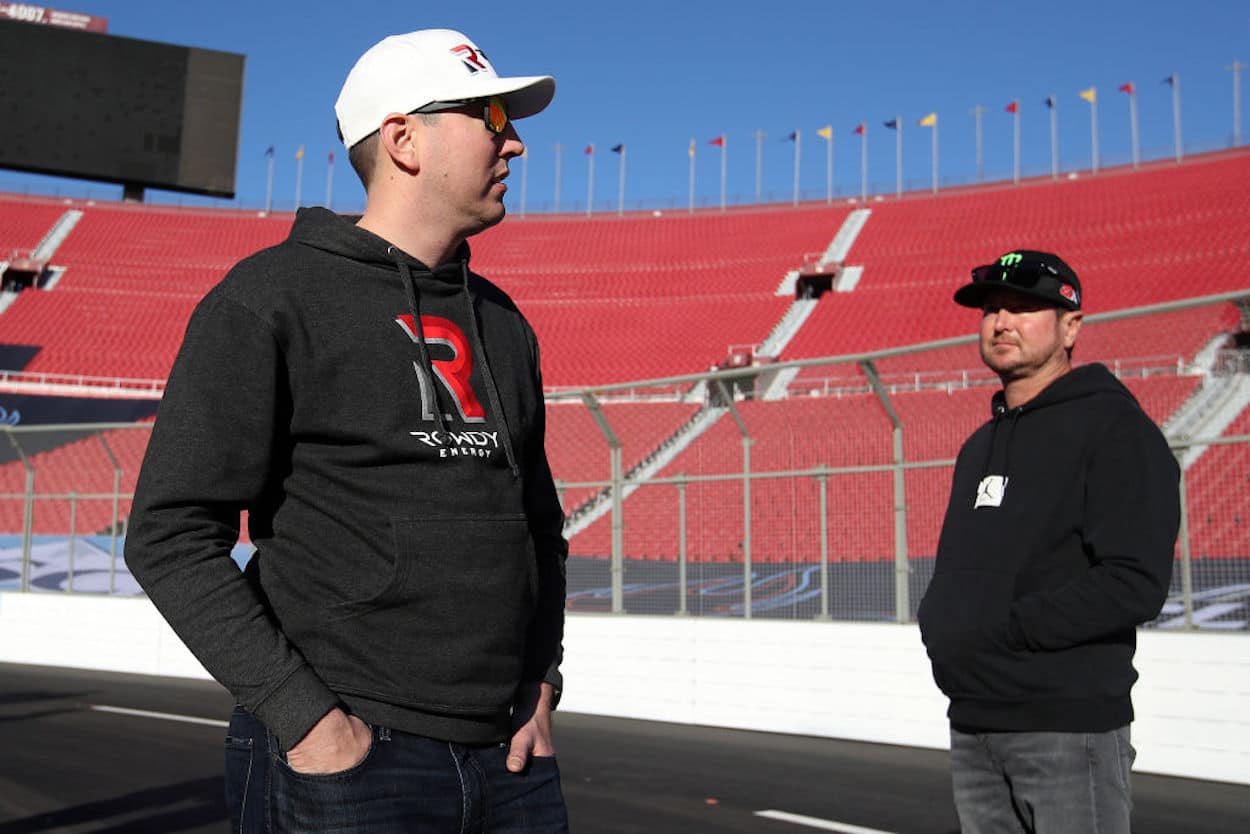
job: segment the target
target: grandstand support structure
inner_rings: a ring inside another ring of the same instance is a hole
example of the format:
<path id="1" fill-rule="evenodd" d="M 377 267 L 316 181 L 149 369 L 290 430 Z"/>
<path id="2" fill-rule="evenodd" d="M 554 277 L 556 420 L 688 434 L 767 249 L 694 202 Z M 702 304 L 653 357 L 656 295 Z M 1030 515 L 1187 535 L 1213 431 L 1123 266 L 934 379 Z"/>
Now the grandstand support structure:
<path id="1" fill-rule="evenodd" d="M 906 622 L 910 614 L 909 581 L 911 570 L 908 554 L 907 530 L 906 495 L 904 479 L 904 466 L 906 462 L 903 444 L 903 423 L 893 405 L 888 392 L 882 384 L 874 364 L 870 359 L 859 363 L 871 387 L 881 403 L 892 425 L 893 486 L 893 507 L 895 554 L 895 614 L 897 622 Z"/>
<path id="2" fill-rule="evenodd" d="M 565 537 L 571 537 L 583 531 L 610 510 L 619 510 L 619 504 L 636 489 L 639 482 L 647 479 L 666 466 L 700 436 L 718 422 L 728 410 L 725 406 L 706 404 L 685 423 L 659 444 L 641 461 L 629 470 L 618 475 L 614 469 L 612 483 L 568 513 L 564 528 Z M 615 434 L 595 403 L 595 410 L 600 412 L 596 417 L 608 440 L 611 450 Z M 594 392 L 583 392 L 580 396 L 594 398 Z M 619 442 L 615 457 L 619 468 Z M 614 530 L 619 529 L 619 522 L 614 524 Z"/>

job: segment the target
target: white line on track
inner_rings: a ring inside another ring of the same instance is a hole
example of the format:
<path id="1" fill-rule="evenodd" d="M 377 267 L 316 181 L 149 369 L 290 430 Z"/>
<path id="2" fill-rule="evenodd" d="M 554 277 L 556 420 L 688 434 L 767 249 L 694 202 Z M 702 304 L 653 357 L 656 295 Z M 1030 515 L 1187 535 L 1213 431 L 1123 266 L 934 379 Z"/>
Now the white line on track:
<path id="1" fill-rule="evenodd" d="M 163 720 L 212 726 L 217 727 L 227 727 L 229 723 L 225 721 L 157 712 L 102 705 L 90 705 L 89 709 L 97 711 Z"/>
<path id="2" fill-rule="evenodd" d="M 893 834 L 885 831 L 807 816 L 776 810 L 755 811 L 756 816 L 782 821 L 817 829 L 836 832 L 843 834 Z"/>

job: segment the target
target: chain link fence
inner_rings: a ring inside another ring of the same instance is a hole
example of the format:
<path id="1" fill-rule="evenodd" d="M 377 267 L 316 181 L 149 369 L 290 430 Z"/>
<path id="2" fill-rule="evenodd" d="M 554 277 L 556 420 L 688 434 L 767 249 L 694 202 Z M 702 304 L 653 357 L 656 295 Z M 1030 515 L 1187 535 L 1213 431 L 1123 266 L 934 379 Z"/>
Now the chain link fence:
<path id="1" fill-rule="evenodd" d="M 653 386 L 553 392 L 548 401 L 548 452 L 568 519 L 568 610 L 631 614 L 910 622 L 929 579 L 958 446 L 987 418 L 996 380 L 983 374 L 878 374 L 871 360 L 837 365 L 802 364 L 785 386 L 774 386 L 776 370 L 761 368 L 712 373 Z M 0 426 L 0 589 L 39 592 L 141 594 L 122 559 L 126 519 L 150 424 Z M 1184 513 L 1171 594 L 1155 627 L 1250 630 L 1250 421 L 1242 414 L 1215 432 L 1173 440 L 1183 471 Z M 1174 358 L 1122 368 L 1120 375 L 1155 420 L 1167 425 L 1214 377 L 1184 374 Z M 1246 391 L 1248 377 L 1232 363 L 1219 378 L 1226 388 Z M 783 391 L 777 399 L 763 399 L 761 391 Z M 235 552 L 241 560 L 251 548 L 245 541 Z"/>

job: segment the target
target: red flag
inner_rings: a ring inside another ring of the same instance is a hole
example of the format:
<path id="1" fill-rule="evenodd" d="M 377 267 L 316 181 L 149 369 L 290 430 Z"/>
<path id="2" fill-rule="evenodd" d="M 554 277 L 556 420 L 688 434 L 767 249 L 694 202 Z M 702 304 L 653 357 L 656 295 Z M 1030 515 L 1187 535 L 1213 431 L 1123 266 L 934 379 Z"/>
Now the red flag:
<path id="1" fill-rule="evenodd" d="M 854 132 L 858 135 L 864 135 L 865 131 L 865 126 L 862 122 L 855 128 Z"/>
<path id="2" fill-rule="evenodd" d="M 713 145 L 723 147 L 725 142 L 725 138 L 723 134 L 713 139 L 708 142 L 709 145 Z"/>
<path id="3" fill-rule="evenodd" d="M 1014 114 L 1018 112 L 1018 100 L 1014 100 L 1005 107 L 1006 112 Z"/>
<path id="4" fill-rule="evenodd" d="M 330 151 L 328 155 L 328 163 L 332 165 L 334 162 L 334 152 Z"/>
<path id="5" fill-rule="evenodd" d="M 1119 91 L 1130 94 L 1134 94 L 1135 88 L 1132 82 L 1128 82 L 1118 87 Z"/>
<path id="6" fill-rule="evenodd" d="M 587 155 L 592 155 L 594 151 L 594 146 L 591 144 L 586 146 L 584 153 Z"/>

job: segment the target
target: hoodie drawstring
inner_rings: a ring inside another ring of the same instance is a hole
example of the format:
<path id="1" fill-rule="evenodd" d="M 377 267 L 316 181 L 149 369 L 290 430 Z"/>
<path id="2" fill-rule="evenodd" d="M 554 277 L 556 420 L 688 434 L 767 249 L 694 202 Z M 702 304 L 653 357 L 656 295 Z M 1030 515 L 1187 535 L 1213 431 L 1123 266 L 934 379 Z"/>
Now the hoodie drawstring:
<path id="1" fill-rule="evenodd" d="M 468 284 L 467 260 L 461 258 L 462 291 L 465 302 L 470 332 L 473 340 L 473 350 L 479 362 L 491 412 L 498 420 L 506 457 L 512 474 L 519 478 L 520 474 L 511 440 L 511 434 L 489 363 L 485 352 L 478 322 Z M 440 432 L 446 437 L 447 428 L 438 399 L 436 379 L 425 338 L 424 329 L 420 314 L 415 281 L 408 263 L 397 249 L 390 247 L 389 251 L 395 258 L 410 312 L 413 319 L 420 362 L 432 389 L 429 393 L 432 409 Z M 425 394 L 424 390 L 419 393 L 424 400 Z"/>
<path id="2" fill-rule="evenodd" d="M 437 388 L 434 384 L 435 376 L 425 339 L 423 324 L 420 316 L 414 280 L 408 265 L 401 257 L 397 257 L 396 261 L 414 325 L 420 361 L 432 389 L 429 393 L 431 410 L 433 411 L 440 433 L 446 437 L 447 429 L 438 399 Z M 420 395 L 424 401 L 426 392 L 421 389 Z"/>
<path id="3" fill-rule="evenodd" d="M 484 349 L 473 301 L 468 286 L 468 274 L 467 261 L 461 259 L 462 286 L 471 333 L 474 341 L 474 350 L 480 359 L 480 364 L 491 410 L 498 417 L 506 456 L 514 476 L 520 477 L 519 471 L 511 441 L 509 427 L 503 410 L 490 366 Z"/>

